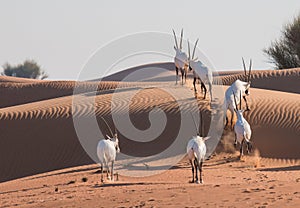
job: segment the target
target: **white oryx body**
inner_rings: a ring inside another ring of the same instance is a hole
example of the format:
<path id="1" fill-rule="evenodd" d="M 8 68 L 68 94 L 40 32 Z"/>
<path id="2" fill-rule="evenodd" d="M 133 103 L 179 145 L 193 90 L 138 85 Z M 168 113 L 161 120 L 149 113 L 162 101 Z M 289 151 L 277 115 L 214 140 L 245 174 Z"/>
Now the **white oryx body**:
<path id="1" fill-rule="evenodd" d="M 178 77 L 178 72 L 180 69 L 182 80 L 182 85 L 184 80 L 184 78 L 186 83 L 186 79 L 188 70 L 188 58 L 186 53 L 182 51 L 182 46 L 183 32 L 183 28 L 181 31 L 180 45 L 178 46 L 177 38 L 174 29 L 173 32 L 175 41 L 175 45 L 174 48 L 176 52 L 174 59 L 175 66 L 176 70 L 176 83 L 177 85 Z"/>
<path id="2" fill-rule="evenodd" d="M 113 138 L 111 138 L 108 136 L 107 135 L 108 139 L 103 139 L 98 142 L 97 149 L 97 155 L 101 165 L 101 182 L 103 182 L 103 174 L 104 164 L 107 168 L 107 175 L 108 179 L 114 180 L 113 175 L 114 164 L 116 157 L 116 153 L 120 152 L 119 144 L 117 143 L 119 143 L 116 133 Z M 111 168 L 110 170 L 109 165 L 111 162 Z M 108 174 L 110 173 L 111 175 Z"/>
<path id="3" fill-rule="evenodd" d="M 194 122 L 197 132 L 197 136 L 193 136 L 189 141 L 187 145 L 187 152 L 188 158 L 192 168 L 192 183 L 197 182 L 195 183 L 199 183 L 198 179 L 198 175 L 197 173 L 199 168 L 200 179 L 200 183 L 203 183 L 202 174 L 202 169 L 206 154 L 206 146 L 205 141 L 210 138 L 208 137 L 203 137 L 202 134 L 204 131 L 204 126 L 202 117 L 202 113 L 201 115 L 201 128 L 202 133 L 198 131 L 197 125 L 196 124 L 194 120 Z M 196 168 L 196 174 L 193 173 Z"/>
<path id="4" fill-rule="evenodd" d="M 246 142 L 250 142 L 251 136 L 252 133 L 251 128 L 249 124 L 243 116 L 243 112 L 245 111 L 239 110 L 235 113 L 237 113 L 237 121 L 234 127 L 234 130 L 236 135 L 236 139 L 235 143 L 243 144 L 242 143 L 242 142 L 244 138 Z"/>
<path id="5" fill-rule="evenodd" d="M 225 95 L 226 109 L 229 109 L 233 116 L 234 109 L 238 108 L 235 105 L 233 93 L 236 97 L 240 97 L 239 96 L 241 92 L 243 97 L 246 96 L 250 95 L 249 88 L 250 88 L 250 84 L 242 81 L 238 79 L 226 90 Z M 241 101 L 237 100 L 237 104 L 241 103 L 239 102 Z M 247 92 L 246 94 L 246 90 L 248 90 Z"/>
<path id="6" fill-rule="evenodd" d="M 212 71 L 199 60 L 196 61 L 190 60 L 189 64 L 191 69 L 193 70 L 193 74 L 194 80 L 193 85 L 194 83 L 194 89 L 195 93 L 197 93 L 196 84 L 196 80 L 199 79 L 201 83 L 201 88 L 204 88 L 205 93 L 204 95 L 204 99 L 206 98 L 206 94 L 207 88 L 206 90 L 205 84 L 208 84 L 211 98 L 211 102 L 212 100 L 212 86 L 213 78 Z"/>
<path id="7" fill-rule="evenodd" d="M 250 152 L 252 148 L 252 144 L 250 142 L 252 132 L 249 124 L 243 116 L 243 114 L 244 110 L 240 109 L 242 108 L 241 102 L 242 97 L 242 93 L 240 93 L 240 99 L 237 100 L 240 100 L 239 104 L 240 108 L 238 111 L 238 106 L 237 102 L 236 97 L 234 94 L 234 92 L 232 92 L 233 97 L 236 108 L 234 108 L 235 113 L 236 111 L 237 117 L 237 121 L 234 127 L 235 135 L 235 140 L 234 145 L 236 146 L 238 142 L 240 145 L 240 158 L 242 157 L 243 153 L 243 148 L 245 141 L 247 145 L 247 150 L 248 154 Z"/>
<path id="8" fill-rule="evenodd" d="M 233 121 L 234 109 L 237 109 L 237 106 L 235 105 L 234 96 L 232 95 L 235 95 L 235 97 L 239 97 L 240 95 L 241 94 L 246 104 L 246 109 L 247 111 L 250 110 L 248 104 L 246 97 L 250 95 L 250 88 L 251 80 L 250 82 L 251 71 L 252 61 L 250 60 L 249 74 L 247 74 L 245 64 L 243 59 L 243 63 L 245 75 L 247 79 L 247 82 L 243 81 L 242 81 L 238 79 L 229 87 L 228 88 L 225 93 L 225 108 L 227 112 L 227 108 L 231 113 L 231 128 L 233 124 Z M 236 101 L 237 105 L 238 105 L 241 101 L 239 99 Z M 226 115 L 226 122 L 225 127 L 228 123 L 228 119 Z"/>
<path id="9" fill-rule="evenodd" d="M 211 102 L 213 98 L 212 93 L 212 88 L 213 78 L 212 71 L 197 58 L 194 58 L 196 46 L 197 46 L 198 40 L 197 40 L 194 46 L 192 57 L 191 58 L 190 51 L 190 46 L 188 41 L 189 63 L 189 69 L 193 71 L 193 79 L 194 77 L 193 84 L 194 88 L 195 96 L 197 96 L 197 92 L 196 83 L 197 80 L 200 80 L 201 84 L 201 91 L 205 90 L 204 91 L 204 98 L 205 100 L 206 96 L 207 89 L 205 85 L 206 84 L 208 84 L 210 93 L 211 100 Z"/>

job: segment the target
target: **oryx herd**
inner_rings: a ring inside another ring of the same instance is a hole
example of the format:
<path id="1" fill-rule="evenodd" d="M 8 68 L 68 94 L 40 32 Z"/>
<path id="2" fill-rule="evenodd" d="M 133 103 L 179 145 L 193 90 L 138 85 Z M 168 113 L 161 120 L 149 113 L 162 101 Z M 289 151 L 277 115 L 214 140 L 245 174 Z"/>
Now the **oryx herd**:
<path id="1" fill-rule="evenodd" d="M 242 81 L 238 79 L 234 81 L 232 85 L 227 88 L 224 97 L 224 103 L 225 109 L 231 111 L 231 120 L 230 125 L 231 129 L 234 129 L 235 135 L 234 145 L 240 144 L 240 160 L 243 155 L 243 147 L 246 142 L 247 152 L 251 152 L 252 146 L 250 139 L 251 139 L 251 129 L 249 124 L 243 116 L 243 111 L 250 111 L 246 98 L 250 93 L 252 60 L 250 60 L 249 70 L 248 74 L 243 57 L 242 60 L 246 81 Z M 197 97 L 197 91 L 196 84 L 199 79 L 200 82 L 201 90 L 204 95 L 203 99 L 206 99 L 207 89 L 205 85 L 207 83 L 210 95 L 210 101 L 213 102 L 213 96 L 212 92 L 213 82 L 213 77 L 212 70 L 206 66 L 195 56 L 197 44 L 199 39 L 196 40 L 193 50 L 192 55 L 191 54 L 189 41 L 187 41 L 188 49 L 188 56 L 183 50 L 182 44 L 183 42 L 183 30 L 181 30 L 179 45 L 178 43 L 175 31 L 173 29 L 174 40 L 175 38 L 175 44 L 174 48 L 176 53 L 174 59 L 176 74 L 176 83 L 177 85 L 179 70 L 181 73 L 181 85 L 185 84 L 188 72 L 193 71 L 193 84 L 195 96 Z M 193 118 L 197 133 L 189 141 L 187 145 L 187 155 L 192 168 L 192 183 L 203 183 L 202 174 L 202 168 L 206 153 L 206 146 L 205 141 L 210 138 L 204 135 L 204 121 L 200 112 L 201 132 L 198 128 Z M 112 138 L 107 135 L 107 139 L 100 140 L 97 147 L 97 153 L 101 167 L 101 180 L 103 183 L 103 166 L 107 166 L 107 177 L 113 181 L 113 169 L 116 153 L 120 151 L 117 131 L 113 135 L 111 129 Z M 247 108 L 242 111 L 242 97 L 245 102 Z M 234 112 L 236 113 L 237 120 L 233 128 L 233 122 Z M 228 124 L 228 119 L 226 115 L 225 128 Z M 110 129 L 105 120 L 101 117 L 109 129 Z M 198 178 L 198 169 L 200 176 L 200 182 Z M 109 168 L 109 163 L 111 163 L 111 168 Z"/>

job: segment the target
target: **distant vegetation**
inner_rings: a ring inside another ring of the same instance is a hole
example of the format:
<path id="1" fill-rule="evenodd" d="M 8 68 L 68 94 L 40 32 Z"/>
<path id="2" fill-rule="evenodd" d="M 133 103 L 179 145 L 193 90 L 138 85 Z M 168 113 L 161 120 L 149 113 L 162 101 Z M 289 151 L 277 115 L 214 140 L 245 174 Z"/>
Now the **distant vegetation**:
<path id="1" fill-rule="evenodd" d="M 279 69 L 293 68 L 300 67 L 300 13 L 292 22 L 285 25 L 282 32 L 282 37 L 279 39 L 272 42 L 270 47 L 265 49 L 264 48 L 264 53 L 268 55 L 271 63 L 275 64 L 276 68 Z"/>
<path id="2" fill-rule="evenodd" d="M 23 63 L 13 66 L 8 63 L 4 64 L 3 67 L 3 72 L 0 74 L 4 75 L 9 76 L 26 78 L 37 79 L 44 79 L 48 78 L 48 76 L 34 60 L 25 60 L 24 63 Z"/>

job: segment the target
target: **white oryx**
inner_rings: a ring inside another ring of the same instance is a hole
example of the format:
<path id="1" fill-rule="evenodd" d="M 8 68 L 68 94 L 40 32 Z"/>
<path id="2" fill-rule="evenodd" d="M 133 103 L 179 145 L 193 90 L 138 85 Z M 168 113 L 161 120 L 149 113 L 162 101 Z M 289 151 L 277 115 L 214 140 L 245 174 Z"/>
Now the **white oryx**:
<path id="1" fill-rule="evenodd" d="M 236 146 L 238 142 L 240 145 L 240 159 L 242 158 L 243 154 L 243 147 L 245 142 L 246 142 L 248 155 L 252 150 L 252 145 L 250 141 L 252 132 L 251 133 L 251 128 L 249 124 L 243 116 L 244 109 L 243 111 L 241 103 L 242 103 L 241 97 L 242 99 L 242 95 L 240 92 L 240 108 L 238 111 L 238 105 L 233 91 L 234 100 L 236 107 L 235 109 L 234 109 L 237 115 L 237 121 L 234 127 L 235 135 L 235 140 L 234 145 Z"/>
<path id="2" fill-rule="evenodd" d="M 199 58 L 194 58 L 196 47 L 199 39 L 197 39 L 197 41 L 195 43 L 192 55 L 192 57 L 191 58 L 190 51 L 190 45 L 188 40 L 189 65 L 189 69 L 192 70 L 193 70 L 193 76 L 194 78 L 193 83 L 195 95 L 196 98 L 197 96 L 196 80 L 200 80 L 201 86 L 201 88 L 202 94 L 204 89 L 204 100 L 206 97 L 207 89 L 205 85 L 206 84 L 208 84 L 209 88 L 210 95 L 211 101 L 213 100 L 212 91 L 212 86 L 213 78 L 212 71 L 199 60 L 197 59 Z"/>
<path id="3" fill-rule="evenodd" d="M 97 155 L 100 162 L 101 168 L 101 182 L 104 182 L 103 177 L 103 173 L 104 165 L 106 166 L 107 170 L 107 177 L 108 179 L 113 181 L 114 179 L 114 164 L 116 157 L 116 153 L 118 153 L 120 152 L 118 136 L 117 137 L 117 133 L 116 133 L 111 137 L 110 137 L 107 135 L 106 134 L 107 139 L 103 139 L 98 142 L 97 149 Z M 112 135 L 112 131 L 111 130 L 104 119 L 104 118 L 101 117 L 108 127 Z M 111 163 L 111 170 L 109 167 L 109 163 Z"/>
<path id="4" fill-rule="evenodd" d="M 247 74 L 245 63 L 243 57 L 242 59 L 244 70 L 245 75 L 246 79 L 246 82 L 238 79 L 229 87 L 228 88 L 225 93 L 225 105 L 226 110 L 229 109 L 231 113 L 231 128 L 233 124 L 233 121 L 234 109 L 237 109 L 237 106 L 235 106 L 234 98 L 233 94 L 237 97 L 238 97 L 241 91 L 242 95 L 242 96 L 246 104 L 246 109 L 247 111 L 250 110 L 247 102 L 246 96 L 250 95 L 250 88 L 251 80 L 250 82 L 252 64 L 252 60 L 250 59 L 249 73 Z M 225 128 L 228 124 L 228 119 L 226 115 L 226 121 Z M 237 103 L 238 105 L 240 101 L 238 99 Z"/>
<path id="5" fill-rule="evenodd" d="M 201 133 L 198 129 L 198 128 L 192 116 L 194 122 L 197 133 L 197 135 L 192 137 L 189 141 L 187 145 L 187 152 L 188 158 L 192 168 L 192 181 L 190 182 L 195 183 L 193 182 L 199 183 L 198 176 L 198 170 L 199 168 L 200 179 L 200 183 L 203 183 L 202 174 L 203 170 L 202 172 L 203 163 L 205 159 L 206 151 L 206 146 L 205 141 L 210 138 L 209 137 L 205 137 L 203 136 L 204 132 L 204 126 L 203 121 L 202 114 L 200 114 L 201 120 Z M 196 168 L 196 174 L 193 173 Z"/>
<path id="6" fill-rule="evenodd" d="M 182 51 L 182 46 L 183 32 L 183 28 L 181 31 L 180 44 L 178 48 L 178 44 L 177 39 L 174 29 L 173 32 L 175 41 L 175 45 L 174 48 L 176 52 L 176 54 L 174 58 L 174 60 L 176 71 L 176 83 L 177 85 L 178 76 L 178 72 L 180 69 L 181 73 L 182 80 L 182 84 L 183 86 L 183 81 L 184 79 L 186 83 L 186 79 L 188 70 L 188 58 L 185 52 Z"/>

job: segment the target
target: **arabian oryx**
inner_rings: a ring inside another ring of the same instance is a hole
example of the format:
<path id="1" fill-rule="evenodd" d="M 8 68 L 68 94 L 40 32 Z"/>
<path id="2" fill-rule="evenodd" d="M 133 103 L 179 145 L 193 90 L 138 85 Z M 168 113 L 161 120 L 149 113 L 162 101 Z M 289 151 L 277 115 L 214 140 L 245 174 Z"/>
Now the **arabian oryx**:
<path id="1" fill-rule="evenodd" d="M 205 85 L 207 83 L 209 87 L 209 89 L 211 101 L 213 100 L 212 91 L 212 86 L 213 78 L 212 71 L 199 60 L 197 59 L 199 58 L 194 58 L 196 47 L 199 39 L 197 39 L 197 41 L 195 43 L 192 55 L 192 57 L 191 58 L 190 51 L 190 45 L 188 40 L 189 65 L 189 69 L 193 71 L 193 76 L 194 78 L 193 83 L 195 95 L 196 98 L 197 96 L 196 80 L 200 80 L 201 86 L 201 91 L 203 92 L 204 89 L 204 100 L 206 97 L 207 89 Z"/>
<path id="2" fill-rule="evenodd" d="M 201 123 L 201 133 L 199 130 L 197 126 L 193 117 L 192 117 L 194 122 L 197 133 L 197 135 L 192 137 L 189 141 L 187 145 L 187 152 L 188 158 L 192 168 L 192 181 L 190 182 L 195 183 L 193 182 L 199 183 L 198 178 L 198 170 L 199 168 L 200 179 L 200 183 L 203 183 L 202 174 L 202 168 L 206 153 L 206 146 L 205 141 L 210 138 L 208 137 L 204 137 L 204 125 L 202 115 L 202 113 L 200 113 Z M 196 174 L 193 173 L 196 168 Z"/>
<path id="3" fill-rule="evenodd" d="M 117 155 L 115 154 L 120 152 L 118 136 L 116 132 L 114 135 L 113 135 L 111 130 L 106 122 L 103 117 L 101 117 L 109 129 L 112 136 L 113 137 L 108 137 L 110 136 L 106 135 L 107 139 L 103 139 L 98 142 L 97 149 L 97 155 L 101 165 L 101 182 L 104 182 L 103 177 L 103 171 L 104 167 L 103 166 L 105 165 L 107 169 L 107 177 L 108 179 L 113 181 L 114 179 L 114 164 L 116 156 Z M 109 163 L 111 163 L 111 170 L 109 167 Z"/>
<path id="4" fill-rule="evenodd" d="M 188 70 L 188 58 L 185 52 L 182 51 L 182 46 L 183 32 L 183 28 L 181 31 L 180 44 L 178 48 L 178 44 L 177 39 L 174 29 L 173 32 L 175 41 L 175 45 L 174 48 L 176 52 L 176 54 L 174 60 L 176 71 L 176 83 L 177 85 L 178 76 L 178 72 L 180 69 L 181 73 L 182 80 L 182 84 L 183 86 L 183 81 L 184 79 L 186 83 L 186 79 Z"/>
<path id="5" fill-rule="evenodd" d="M 242 101 L 241 99 L 242 95 L 240 92 L 240 108 L 238 111 L 238 106 L 234 92 L 232 92 L 234 99 L 234 103 L 235 101 L 236 108 L 234 109 L 237 115 L 237 121 L 234 127 L 235 135 L 235 140 L 234 145 L 236 146 L 238 142 L 240 145 L 240 159 L 242 158 L 243 154 L 243 147 L 245 142 L 246 142 L 247 148 L 247 153 L 251 152 L 252 150 L 252 145 L 250 141 L 252 132 L 251 133 L 251 128 L 249 124 L 243 116 L 244 109 L 243 111 L 242 108 L 242 104 L 241 106 Z"/>
<path id="6" fill-rule="evenodd" d="M 228 88 L 225 93 L 225 105 L 226 110 L 229 109 L 231 113 L 231 129 L 233 126 L 233 121 L 234 109 L 238 108 L 235 105 L 234 98 L 233 94 L 237 97 L 238 97 L 241 91 L 242 95 L 242 96 L 246 104 L 246 109 L 247 111 L 250 110 L 247 102 L 246 96 L 250 95 L 250 86 L 251 82 L 250 80 L 251 74 L 252 60 L 250 59 L 249 73 L 247 74 L 245 63 L 243 57 L 242 59 L 244 70 L 245 75 L 246 79 L 246 82 L 242 81 L 238 79 L 229 87 Z M 228 119 L 226 115 L 226 121 L 225 128 L 228 124 Z M 240 101 L 238 99 L 237 103 L 238 105 Z"/>

